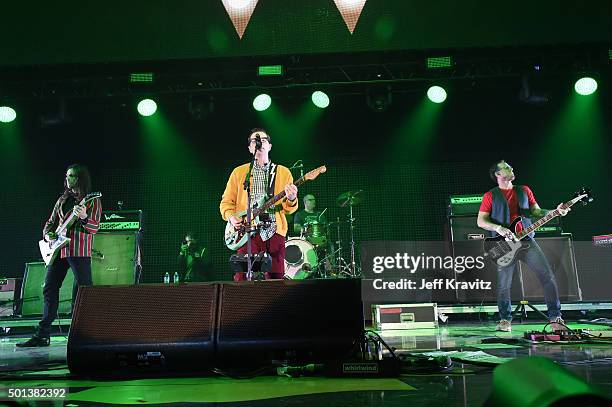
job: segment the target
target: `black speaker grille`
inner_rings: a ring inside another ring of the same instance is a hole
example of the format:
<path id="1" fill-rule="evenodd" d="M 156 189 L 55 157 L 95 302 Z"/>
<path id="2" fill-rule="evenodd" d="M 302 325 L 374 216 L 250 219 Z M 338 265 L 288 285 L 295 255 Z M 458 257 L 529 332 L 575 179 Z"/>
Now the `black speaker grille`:
<path id="1" fill-rule="evenodd" d="M 363 321 L 361 301 L 360 280 L 341 280 L 287 281 L 265 281 L 243 284 L 223 284 L 221 288 L 219 326 L 217 333 L 218 350 L 244 346 L 246 343 L 251 348 L 315 348 L 336 343 L 351 343 L 363 329 Z"/>
<path id="2" fill-rule="evenodd" d="M 100 342 L 108 344 L 158 343 L 174 343 L 198 339 L 206 341 L 212 340 L 212 333 L 215 310 L 216 285 L 195 284 L 193 285 L 157 285 L 84 287 L 79 292 L 73 325 L 70 334 L 79 340 L 81 344 Z"/>

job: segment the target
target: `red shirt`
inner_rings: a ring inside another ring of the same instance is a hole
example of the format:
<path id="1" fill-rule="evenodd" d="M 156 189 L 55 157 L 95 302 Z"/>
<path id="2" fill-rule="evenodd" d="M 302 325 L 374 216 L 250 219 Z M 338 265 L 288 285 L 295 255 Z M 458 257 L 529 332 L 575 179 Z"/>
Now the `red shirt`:
<path id="1" fill-rule="evenodd" d="M 518 198 L 514 188 L 508 189 L 503 189 L 499 188 L 508 203 L 510 214 L 510 224 L 519 216 L 519 209 Z M 492 211 L 492 192 L 488 191 L 483 196 L 479 211 L 489 213 Z M 524 185 L 523 187 L 524 191 L 527 195 L 529 208 L 537 204 L 533 193 L 528 186 Z M 518 223 L 515 232 L 518 233 L 523 229 L 521 223 Z"/>

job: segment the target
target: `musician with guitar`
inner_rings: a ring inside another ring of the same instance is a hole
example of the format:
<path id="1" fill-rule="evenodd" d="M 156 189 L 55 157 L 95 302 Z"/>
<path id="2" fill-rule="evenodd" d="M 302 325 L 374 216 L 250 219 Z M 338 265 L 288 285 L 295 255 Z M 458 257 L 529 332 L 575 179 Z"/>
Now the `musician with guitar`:
<path id="1" fill-rule="evenodd" d="M 50 328 L 57 315 L 60 289 L 69 268 L 71 268 L 78 285 L 92 285 L 91 258 L 93 236 L 98 230 L 102 210 L 99 193 L 91 193 L 91 180 L 89 172 L 85 165 L 75 164 L 68 167 L 64 183 L 64 191 L 55 204 L 50 216 L 43 227 L 43 240 L 39 243 L 44 260 L 47 265 L 47 269 L 43 291 L 44 301 L 43 316 L 35 335 L 27 341 L 17 344 L 18 347 L 29 347 L 48 346 L 50 342 Z M 76 285 L 73 290 L 73 303 L 76 292 Z"/>
<path id="2" fill-rule="evenodd" d="M 491 232 L 492 236 L 502 236 L 502 243 L 520 248 L 522 243 L 518 242 L 517 236 L 532 224 L 531 218 L 537 219 L 544 217 L 550 212 L 539 207 L 530 188 L 525 185 L 513 185 L 515 177 L 512 167 L 502 159 L 490 167 L 490 175 L 493 181 L 497 182 L 498 186 L 485 193 L 478 214 L 477 223 L 479 227 Z M 536 274 L 543 287 L 549 320 L 553 323 L 553 329 L 562 329 L 564 323 L 561 317 L 561 306 L 556 281 L 549 263 L 539 246 L 533 238 L 533 231 L 524 237 L 523 241 L 528 241 L 528 249 L 517 249 L 516 259 L 506 256 L 510 261 L 497 260 L 498 269 L 497 288 L 499 314 L 501 319 L 496 329 L 505 332 L 511 332 L 512 311 L 510 298 L 512 278 L 518 259 L 527 263 Z M 570 209 L 564 204 L 560 204 L 556 210 L 560 216 L 565 216 Z"/>
<path id="3" fill-rule="evenodd" d="M 272 147 L 270 135 L 263 129 L 256 128 L 250 131 L 248 139 L 248 150 L 255 157 L 254 164 L 250 163 L 244 164 L 234 169 L 231 174 L 228 181 L 220 203 L 220 210 L 222 218 L 229 222 L 229 226 L 237 231 L 243 230 L 246 225 L 245 217 L 241 214 L 247 210 L 247 192 L 244 188 L 245 178 L 249 177 L 251 200 L 252 205 L 262 206 L 262 202 L 268 197 L 284 193 L 279 202 L 257 217 L 257 231 L 252 238 L 252 253 L 268 252 L 272 260 L 271 271 L 265 274 L 265 279 L 284 279 L 285 239 L 288 229 L 288 223 L 285 215 L 293 213 L 298 209 L 297 188 L 294 184 L 292 175 L 288 168 L 271 162 L 269 154 Z M 247 254 L 246 239 L 242 239 L 234 246 L 227 244 L 232 249 L 237 249 L 239 254 Z M 235 281 L 246 280 L 245 273 L 237 273 L 233 276 Z M 226 230 L 226 244 L 228 234 Z"/>

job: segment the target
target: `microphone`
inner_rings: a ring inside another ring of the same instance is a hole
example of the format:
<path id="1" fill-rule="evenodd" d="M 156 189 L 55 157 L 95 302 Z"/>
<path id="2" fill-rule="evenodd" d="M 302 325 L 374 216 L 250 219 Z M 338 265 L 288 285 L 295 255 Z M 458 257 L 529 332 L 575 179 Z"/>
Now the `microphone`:
<path id="1" fill-rule="evenodd" d="M 259 134 L 257 134 L 256 137 L 256 150 L 261 150 L 262 145 L 261 138 Z"/>

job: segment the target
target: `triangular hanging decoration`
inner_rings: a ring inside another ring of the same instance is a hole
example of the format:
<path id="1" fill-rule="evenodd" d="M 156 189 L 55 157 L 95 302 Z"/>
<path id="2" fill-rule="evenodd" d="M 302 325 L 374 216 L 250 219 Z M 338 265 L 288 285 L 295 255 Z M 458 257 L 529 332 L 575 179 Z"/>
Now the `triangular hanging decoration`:
<path id="1" fill-rule="evenodd" d="M 333 0 L 336 6 L 340 12 L 351 34 L 353 34 L 355 28 L 359 19 L 364 6 L 367 0 Z"/>
<path id="2" fill-rule="evenodd" d="M 256 6 L 259 0 L 221 0 L 241 40 Z"/>

